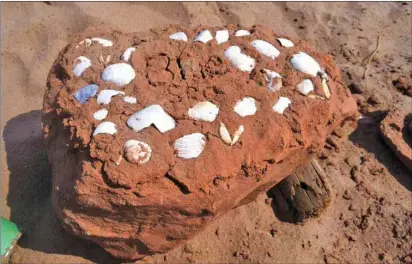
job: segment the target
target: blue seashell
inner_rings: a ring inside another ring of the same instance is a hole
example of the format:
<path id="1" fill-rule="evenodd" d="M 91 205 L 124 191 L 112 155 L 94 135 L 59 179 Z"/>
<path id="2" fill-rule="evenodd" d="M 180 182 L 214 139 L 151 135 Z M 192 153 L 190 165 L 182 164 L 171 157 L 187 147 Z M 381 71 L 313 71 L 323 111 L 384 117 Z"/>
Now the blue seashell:
<path id="1" fill-rule="evenodd" d="M 99 86 L 95 84 L 91 84 L 81 88 L 77 91 L 74 94 L 74 96 L 80 104 L 84 104 L 89 98 L 95 96 L 98 90 Z"/>

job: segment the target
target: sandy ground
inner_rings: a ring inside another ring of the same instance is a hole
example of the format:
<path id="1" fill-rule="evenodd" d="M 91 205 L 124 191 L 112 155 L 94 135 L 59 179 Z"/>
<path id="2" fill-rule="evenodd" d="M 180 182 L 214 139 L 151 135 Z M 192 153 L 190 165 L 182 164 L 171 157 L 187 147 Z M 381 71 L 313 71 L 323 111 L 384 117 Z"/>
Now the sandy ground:
<path id="1" fill-rule="evenodd" d="M 140 31 L 175 23 L 221 25 L 233 23 L 248 27 L 254 24 L 265 24 L 277 32 L 308 40 L 319 50 L 334 55 L 347 85 L 355 91 L 361 111 L 371 117 L 370 122 L 361 123 L 356 130 L 333 134 L 331 140 L 335 142 L 321 154 L 321 164 L 330 177 L 335 193 L 330 207 L 321 217 L 300 225 L 280 221 L 274 212 L 266 194 L 262 194 L 255 202 L 235 209 L 211 225 L 194 239 L 166 254 L 145 258 L 140 262 L 193 263 L 226 263 L 231 262 L 252 263 L 363 263 L 367 262 L 412 263 L 412 176 L 382 141 L 377 130 L 379 122 L 391 108 L 400 107 L 411 112 L 411 98 L 401 94 L 391 83 L 401 76 L 412 78 L 412 30 L 411 3 L 165 3 L 37 3 L 1 3 L 1 126 L 2 130 L 1 159 L 2 178 L 1 215 L 13 220 L 25 231 L 10 259 L 11 263 L 112 263 L 117 262 L 95 244 L 70 236 L 62 230 L 52 211 L 50 201 L 50 173 L 40 131 L 40 112 L 47 74 L 57 54 L 74 35 L 88 26 L 107 26 L 128 32 Z M 382 36 L 378 52 L 372 61 L 366 80 L 362 80 L 363 68 L 358 61 L 375 50 L 378 34 Z"/>

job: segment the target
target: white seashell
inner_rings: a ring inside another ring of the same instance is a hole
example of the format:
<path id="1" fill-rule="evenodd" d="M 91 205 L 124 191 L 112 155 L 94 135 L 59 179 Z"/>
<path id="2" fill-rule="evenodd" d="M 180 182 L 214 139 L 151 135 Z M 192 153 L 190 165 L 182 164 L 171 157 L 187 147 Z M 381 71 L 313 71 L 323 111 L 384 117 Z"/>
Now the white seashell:
<path id="1" fill-rule="evenodd" d="M 251 97 L 245 97 L 241 100 L 237 101 L 236 105 L 235 103 L 234 111 L 239 115 L 242 117 L 248 116 L 250 115 L 254 115 L 256 112 L 257 111 L 255 99 Z"/>
<path id="2" fill-rule="evenodd" d="M 93 38 L 90 40 L 98 42 L 100 44 L 104 47 L 109 47 L 113 45 L 113 42 L 109 40 L 101 38 Z"/>
<path id="3" fill-rule="evenodd" d="M 150 160 L 152 152 L 152 150 L 150 146 L 146 143 L 138 140 L 128 140 L 124 145 L 124 151 L 125 157 L 129 162 L 137 164 L 142 164 L 146 163 Z"/>
<path id="4" fill-rule="evenodd" d="M 224 54 L 225 56 L 234 66 L 242 71 L 250 72 L 254 69 L 255 65 L 255 60 L 252 58 L 246 55 L 241 53 L 241 49 L 237 46 L 232 46 L 227 49 L 226 50 Z"/>
<path id="5" fill-rule="evenodd" d="M 290 62 L 291 63 L 293 68 L 298 71 L 311 75 L 315 77 L 319 74 L 323 73 L 323 71 L 318 63 L 312 57 L 307 54 L 303 52 L 299 52 L 291 57 Z"/>
<path id="6" fill-rule="evenodd" d="M 265 78 L 267 82 L 267 87 L 270 92 L 279 91 L 282 86 L 283 86 L 282 79 L 281 75 L 279 73 L 265 69 L 264 68 L 265 74 L 266 72 Z"/>
<path id="7" fill-rule="evenodd" d="M 220 44 L 228 41 L 229 39 L 229 31 L 227 30 L 219 30 L 221 31 L 216 31 L 216 33 L 215 38 L 218 44 Z"/>
<path id="8" fill-rule="evenodd" d="M 124 98 L 123 96 L 123 100 L 127 103 L 132 104 L 136 104 L 137 102 L 137 101 L 136 97 L 129 96 L 125 96 Z"/>
<path id="9" fill-rule="evenodd" d="M 199 35 L 195 37 L 194 41 L 197 41 L 201 42 L 206 43 L 211 40 L 213 39 L 213 37 L 210 31 L 209 30 L 205 30 L 203 31 L 198 34 Z"/>
<path id="10" fill-rule="evenodd" d="M 238 37 L 242 36 L 246 36 L 250 35 L 250 32 L 246 30 L 239 30 L 235 32 L 235 36 L 239 36 Z"/>
<path id="11" fill-rule="evenodd" d="M 108 110 L 106 109 L 101 109 L 97 111 L 93 114 L 94 119 L 98 120 L 102 120 L 106 118 L 108 114 Z"/>
<path id="12" fill-rule="evenodd" d="M 218 114 L 219 110 L 219 108 L 214 104 L 208 101 L 203 101 L 205 102 L 200 102 L 195 105 L 191 108 L 189 108 L 188 113 L 189 116 L 196 120 L 211 122 L 213 122 L 216 118 Z"/>
<path id="13" fill-rule="evenodd" d="M 96 128 L 93 133 L 93 136 L 95 136 L 99 134 L 110 134 L 112 135 L 116 133 L 117 132 L 116 125 L 112 122 L 106 121 L 101 123 L 100 123 Z"/>
<path id="14" fill-rule="evenodd" d="M 235 131 L 232 141 L 230 145 L 234 145 L 237 142 L 241 135 L 244 131 L 244 126 L 242 125 L 240 125 L 237 131 Z"/>
<path id="15" fill-rule="evenodd" d="M 293 42 L 285 38 L 277 38 L 277 39 L 282 46 L 285 47 L 289 48 L 294 46 Z"/>
<path id="16" fill-rule="evenodd" d="M 110 90 L 109 89 L 105 90 L 102 90 L 99 94 L 97 98 L 97 103 L 100 104 L 109 104 L 111 101 L 111 97 L 121 94 L 121 95 L 125 95 L 125 93 L 121 91 L 114 90 Z"/>
<path id="17" fill-rule="evenodd" d="M 314 90 L 314 86 L 311 80 L 310 79 L 306 79 L 297 85 L 297 87 L 298 91 L 302 93 L 303 95 L 307 95 L 312 91 Z"/>
<path id="18" fill-rule="evenodd" d="M 75 59 L 73 63 L 74 65 L 73 70 L 73 74 L 77 76 L 77 77 L 81 76 L 84 71 L 91 66 L 91 62 L 88 58 L 83 56 L 79 56 L 79 57 Z"/>
<path id="19" fill-rule="evenodd" d="M 224 123 L 221 122 L 220 124 L 219 133 L 221 138 L 223 142 L 229 145 L 231 145 L 232 141 L 230 134 L 227 128 Z"/>
<path id="20" fill-rule="evenodd" d="M 175 33 L 169 36 L 170 39 L 183 41 L 187 41 L 188 39 L 187 35 L 183 32 L 178 32 L 176 33 Z"/>
<path id="21" fill-rule="evenodd" d="M 326 74 L 322 74 L 322 76 L 321 85 L 326 99 L 329 99 L 331 95 L 327 82 L 328 78 Z"/>
<path id="22" fill-rule="evenodd" d="M 261 40 L 255 40 L 251 42 L 251 45 L 258 51 L 262 54 L 271 58 L 271 59 L 275 59 L 280 53 L 280 51 L 273 46 L 273 45 L 268 42 Z"/>
<path id="23" fill-rule="evenodd" d="M 272 108 L 273 110 L 274 111 L 278 113 L 283 114 L 284 110 L 291 104 L 291 100 L 289 98 L 280 96 L 282 97 L 279 97 L 278 101 L 274 104 Z"/>
<path id="24" fill-rule="evenodd" d="M 136 132 L 138 132 L 145 128 L 149 127 L 153 124 L 162 134 L 176 127 L 175 121 L 170 115 L 166 113 L 160 105 L 151 105 L 137 112 L 130 117 L 127 121 L 127 125 Z"/>
<path id="25" fill-rule="evenodd" d="M 80 46 L 78 45 L 83 45 L 83 44 L 87 47 L 88 47 L 92 44 L 92 40 L 87 38 L 79 42 L 77 46 L 74 48 L 78 48 Z"/>
<path id="26" fill-rule="evenodd" d="M 105 68 L 103 72 L 101 77 L 103 81 L 106 81 L 111 82 L 119 86 L 123 86 L 128 84 L 136 77 L 135 72 L 133 68 L 130 64 L 124 63 L 116 63 L 118 64 L 113 64 Z"/>
<path id="27" fill-rule="evenodd" d="M 193 134 L 186 135 L 176 140 L 174 144 L 174 147 L 177 152 L 177 156 L 182 158 L 185 159 L 189 159 L 198 157 L 202 152 L 204 149 L 206 142 L 206 138 L 203 134 L 199 133 L 191 133 Z"/>
<path id="28" fill-rule="evenodd" d="M 121 56 L 121 59 L 125 61 L 128 61 L 130 59 L 131 55 L 136 49 L 135 47 L 130 47 L 126 49 Z"/>

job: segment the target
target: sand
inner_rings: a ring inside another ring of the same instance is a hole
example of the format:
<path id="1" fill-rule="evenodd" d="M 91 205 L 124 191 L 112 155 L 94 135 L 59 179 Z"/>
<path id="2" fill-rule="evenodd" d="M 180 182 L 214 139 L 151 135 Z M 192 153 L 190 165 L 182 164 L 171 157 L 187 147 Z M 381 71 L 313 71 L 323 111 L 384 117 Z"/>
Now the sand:
<path id="1" fill-rule="evenodd" d="M 2 195 L 2 216 L 12 219 L 25 231 L 10 259 L 11 263 L 67 263 L 116 262 L 103 250 L 92 243 L 70 236 L 62 230 L 52 210 L 50 202 L 50 174 L 40 128 L 40 111 L 48 72 L 59 51 L 79 32 L 88 26 L 105 26 L 129 32 L 140 31 L 175 23 L 194 25 L 203 24 L 217 26 L 233 23 L 243 25 L 264 24 L 279 33 L 308 40 L 318 50 L 335 56 L 337 65 L 341 68 L 344 81 L 356 94 L 361 112 L 371 117 L 362 122 L 355 131 L 337 131 L 330 140 L 321 156 L 321 164 L 330 177 L 335 194 L 329 209 L 321 216 L 302 225 L 280 221 L 282 217 L 275 214 L 266 194 L 260 195 L 255 202 L 238 208 L 225 215 L 188 243 L 165 254 L 145 258 L 140 262 L 164 262 L 168 263 L 213 262 L 315 263 L 352 262 L 412 262 L 412 177 L 405 167 L 382 141 L 378 129 L 380 121 L 394 105 L 410 110 L 411 99 L 392 86 L 392 81 L 402 76 L 411 78 L 412 46 L 411 3 L 167 3 L 50 3 L 37 2 L 33 3 L 1 3 L 2 54 L 1 61 Z M 374 50 L 379 33 L 382 37 L 378 51 L 371 63 L 365 80 L 361 79 L 364 69 L 359 62 Z"/>

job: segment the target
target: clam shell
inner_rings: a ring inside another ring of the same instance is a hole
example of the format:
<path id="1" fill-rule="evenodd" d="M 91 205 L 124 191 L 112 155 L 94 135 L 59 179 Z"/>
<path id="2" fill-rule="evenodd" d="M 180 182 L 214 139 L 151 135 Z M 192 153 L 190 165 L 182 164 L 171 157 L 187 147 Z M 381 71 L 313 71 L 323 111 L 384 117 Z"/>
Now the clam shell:
<path id="1" fill-rule="evenodd" d="M 298 91 L 304 95 L 308 95 L 310 92 L 314 90 L 314 86 L 311 80 L 310 79 L 306 79 L 297 85 L 297 87 Z"/>
<path id="2" fill-rule="evenodd" d="M 241 71 L 250 72 L 254 69 L 255 65 L 255 60 L 252 58 L 246 55 L 241 53 L 241 51 L 240 47 L 236 46 L 232 46 L 227 49 L 226 50 L 224 54 L 227 59 L 237 68 L 241 70 Z"/>
<path id="3" fill-rule="evenodd" d="M 93 136 L 95 136 L 99 134 L 109 134 L 113 135 L 114 134 L 117 132 L 116 126 L 113 122 L 107 121 L 100 123 L 96 128 L 93 133 Z"/>
<path id="4" fill-rule="evenodd" d="M 125 95 L 125 93 L 121 91 L 113 90 L 105 89 L 107 90 L 102 90 L 99 94 L 97 98 L 97 103 L 100 104 L 109 104 L 111 101 L 111 97 L 121 94 L 121 95 Z"/>
<path id="5" fill-rule="evenodd" d="M 271 58 L 271 59 L 275 59 L 280 53 L 280 51 L 271 44 L 268 42 L 261 40 L 255 40 L 251 42 L 251 45 L 258 51 L 262 54 Z"/>
<path id="6" fill-rule="evenodd" d="M 282 46 L 285 47 L 289 48 L 294 46 L 293 42 L 285 38 L 277 38 L 277 39 Z"/>
<path id="7" fill-rule="evenodd" d="M 172 34 L 168 37 L 173 40 L 187 41 L 188 39 L 187 35 L 183 32 L 178 32 L 173 34 Z"/>
<path id="8" fill-rule="evenodd" d="M 229 31 L 227 30 L 218 30 L 220 31 L 216 31 L 215 40 L 216 38 L 217 44 L 220 44 L 228 41 L 229 39 Z"/>
<path id="9" fill-rule="evenodd" d="M 104 109 L 101 109 L 97 111 L 93 114 L 93 118 L 96 120 L 100 120 L 99 121 L 104 119 L 106 118 L 108 114 L 108 110 L 103 108 Z"/>
<path id="10" fill-rule="evenodd" d="M 202 152 L 204 149 L 206 142 L 206 138 L 203 134 L 199 133 L 191 133 L 193 134 L 186 135 L 176 140 L 174 144 L 174 147 L 176 151 L 177 156 L 184 159 L 189 159 L 198 157 Z"/>
<path id="11" fill-rule="evenodd" d="M 219 108 L 214 104 L 208 101 L 204 101 L 198 103 L 188 110 L 188 115 L 192 118 L 196 120 L 211 122 L 213 122 L 216 118 L 218 114 L 219 110 Z"/>
<path id="12" fill-rule="evenodd" d="M 130 96 L 127 96 L 123 97 L 123 100 L 127 103 L 132 104 L 136 104 L 137 102 L 137 98 L 135 97 Z"/>
<path id="13" fill-rule="evenodd" d="M 239 130 L 236 130 L 233 136 L 233 137 L 232 141 L 230 145 L 234 145 L 239 139 L 241 135 L 244 131 L 244 126 L 242 125 L 240 125 L 238 129 Z"/>
<path id="14" fill-rule="evenodd" d="M 264 69 L 265 73 L 265 77 L 267 81 L 267 87 L 270 92 L 279 91 L 283 84 L 282 83 L 282 78 L 280 74 L 276 72 L 270 70 Z"/>
<path id="15" fill-rule="evenodd" d="M 206 43 L 211 40 L 213 39 L 213 37 L 210 31 L 209 30 L 205 30 L 201 32 L 198 34 L 199 35 L 195 37 L 194 41 L 196 41 Z"/>
<path id="16" fill-rule="evenodd" d="M 74 65 L 73 70 L 73 74 L 78 77 L 80 77 L 85 70 L 91 66 L 91 62 L 88 58 L 83 56 L 79 56 L 79 57 L 75 59 L 73 63 Z"/>
<path id="17" fill-rule="evenodd" d="M 219 132 L 220 136 L 223 142 L 227 144 L 227 145 L 231 145 L 232 141 L 232 139 L 229 132 L 227 128 L 223 122 L 220 123 Z"/>
<path id="18" fill-rule="evenodd" d="M 103 46 L 104 47 L 108 47 L 113 46 L 113 42 L 109 40 L 101 38 L 93 38 L 90 40 L 97 42 Z"/>
<path id="19" fill-rule="evenodd" d="M 121 56 L 121 59 L 125 61 L 128 61 L 130 59 L 131 55 L 136 49 L 135 47 L 130 47 L 126 49 Z"/>
<path id="20" fill-rule="evenodd" d="M 116 63 L 118 64 L 113 64 L 105 68 L 103 72 L 101 77 L 103 81 L 111 82 L 119 86 L 123 86 L 128 84 L 136 77 L 135 72 L 131 65 L 126 63 Z"/>
<path id="21" fill-rule="evenodd" d="M 83 104 L 90 98 L 95 96 L 98 90 L 99 86 L 95 84 L 89 84 L 91 85 L 87 85 L 81 88 L 77 91 L 74 94 L 75 99 L 81 104 Z"/>
<path id="22" fill-rule="evenodd" d="M 175 121 L 170 115 L 166 113 L 160 105 L 151 105 L 137 112 L 128 118 L 127 125 L 136 132 L 138 132 L 145 128 L 149 127 L 153 124 L 162 134 L 176 127 Z"/>
<path id="23" fill-rule="evenodd" d="M 239 36 L 237 37 L 244 36 L 249 36 L 251 33 L 249 31 L 245 30 L 239 30 L 235 32 L 235 36 Z"/>
<path id="24" fill-rule="evenodd" d="M 150 159 L 152 154 L 152 150 L 150 146 L 146 143 L 138 140 L 128 140 L 124 145 L 124 153 L 126 160 L 132 163 L 138 164 L 142 164 L 147 163 Z"/>
<path id="25" fill-rule="evenodd" d="M 239 116 L 243 117 L 253 115 L 255 114 L 257 110 L 256 106 L 256 102 L 254 98 L 250 97 L 244 97 L 244 98 L 238 101 L 237 102 L 235 105 L 234 110 Z"/>
<path id="26" fill-rule="evenodd" d="M 323 72 L 323 71 L 317 61 L 307 54 L 303 52 L 299 52 L 291 57 L 290 62 L 295 70 L 308 74 L 314 77 L 316 77 L 318 74 Z"/>
<path id="27" fill-rule="evenodd" d="M 274 111 L 280 114 L 283 114 L 284 110 L 291 104 L 291 100 L 289 98 L 280 96 L 282 97 L 279 97 L 278 101 L 274 104 L 272 108 L 273 110 Z"/>

